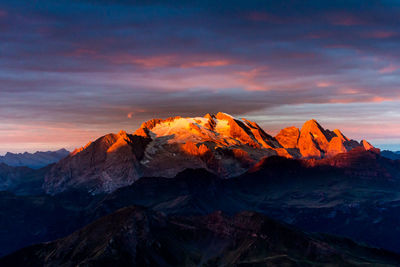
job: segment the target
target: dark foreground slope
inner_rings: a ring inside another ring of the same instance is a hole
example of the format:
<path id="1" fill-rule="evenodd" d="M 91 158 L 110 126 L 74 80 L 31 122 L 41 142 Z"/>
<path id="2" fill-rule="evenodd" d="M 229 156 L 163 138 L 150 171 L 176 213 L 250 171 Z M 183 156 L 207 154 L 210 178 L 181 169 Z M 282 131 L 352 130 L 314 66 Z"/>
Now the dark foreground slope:
<path id="1" fill-rule="evenodd" d="M 89 204 L 95 200 L 95 198 L 87 194 L 76 192 L 72 192 L 61 194 L 56 197 L 46 195 L 28 196 L 22 196 L 7 192 L 0 192 L 0 257 L 26 246 L 37 243 L 56 239 L 67 235 L 88 223 L 84 216 L 84 211 Z"/>
<path id="2" fill-rule="evenodd" d="M 364 264 L 395 266 L 400 265 L 400 256 L 396 254 L 382 250 L 370 248 L 357 244 L 349 240 L 323 235 L 308 234 L 279 223 L 255 212 L 242 212 L 231 217 L 219 212 L 204 216 L 190 217 L 166 216 L 144 208 L 134 206 L 125 208 L 102 218 L 74 233 L 64 238 L 53 242 L 35 245 L 24 249 L 0 259 L 0 266 L 164 266 L 264 266 L 268 264 L 276 266 L 314 266 L 330 264 L 345 266 Z"/>

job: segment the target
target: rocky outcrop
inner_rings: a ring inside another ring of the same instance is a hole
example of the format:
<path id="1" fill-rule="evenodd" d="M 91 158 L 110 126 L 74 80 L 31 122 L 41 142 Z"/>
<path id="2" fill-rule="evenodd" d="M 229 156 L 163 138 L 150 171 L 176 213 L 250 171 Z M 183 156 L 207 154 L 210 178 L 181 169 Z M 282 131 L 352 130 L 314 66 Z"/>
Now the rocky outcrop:
<path id="1" fill-rule="evenodd" d="M 363 141 L 362 139 L 361 144 L 364 148 L 366 150 L 371 151 L 378 154 L 380 153 L 380 149 L 376 148 L 369 143 L 368 141 L 364 140 Z"/>
<path id="2" fill-rule="evenodd" d="M 117 188 L 131 184 L 141 176 L 139 162 L 144 154 L 144 149 L 149 140 L 144 137 L 130 135 L 122 131 L 117 134 L 109 134 L 100 138 L 81 149 L 77 150 L 54 166 L 47 174 L 43 186 L 44 190 L 48 193 L 53 194 L 61 192 L 67 189 L 82 189 L 87 190 L 93 193 L 106 192 L 111 192 Z"/>
<path id="3" fill-rule="evenodd" d="M 293 126 L 292 127 L 288 127 L 281 130 L 277 136 L 275 136 L 276 139 L 283 147 L 288 148 L 298 148 L 298 142 L 300 135 L 300 130 L 297 128 Z"/>
<path id="4" fill-rule="evenodd" d="M 292 150 L 291 154 L 296 156 L 296 158 L 317 158 L 317 159 L 334 156 L 338 154 L 347 152 L 357 147 L 365 146 L 356 141 L 348 139 L 347 137 L 342 134 L 340 130 L 336 129 L 332 131 L 325 129 L 315 120 L 309 120 L 302 126 L 301 130 L 295 127 L 291 127 L 281 130 L 277 136 L 275 137 L 284 148 Z M 297 154 L 293 151 L 299 152 Z"/>

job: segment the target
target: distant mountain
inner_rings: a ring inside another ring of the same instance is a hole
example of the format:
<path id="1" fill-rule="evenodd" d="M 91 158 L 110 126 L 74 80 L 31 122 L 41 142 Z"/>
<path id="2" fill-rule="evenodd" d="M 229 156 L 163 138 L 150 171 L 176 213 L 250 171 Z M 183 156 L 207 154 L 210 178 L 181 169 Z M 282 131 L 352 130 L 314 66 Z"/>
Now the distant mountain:
<path id="1" fill-rule="evenodd" d="M 132 134 L 121 131 L 117 134 L 109 134 L 100 138 L 73 152 L 67 157 L 56 164 L 46 176 L 44 186 L 47 193 L 54 194 L 72 189 L 84 189 L 92 193 L 111 192 L 118 188 L 129 185 L 143 176 L 155 176 L 172 177 L 187 168 L 203 168 L 224 178 L 240 175 L 259 162 L 262 158 L 277 155 L 289 158 L 313 158 L 318 159 L 330 157 L 340 153 L 347 152 L 357 147 L 362 147 L 380 153 L 377 149 L 364 140 L 360 143 L 346 137 L 338 130 L 331 131 L 325 129 L 313 119 L 305 123 L 301 130 L 293 127 L 283 129 L 275 138 L 268 134 L 257 124 L 245 119 L 238 119 L 224 113 L 219 113 L 215 115 L 209 114 L 203 117 L 186 118 L 176 117 L 165 119 L 154 119 L 146 122 Z"/>
<path id="2" fill-rule="evenodd" d="M 381 150 L 381 155 L 387 158 L 391 159 L 396 160 L 400 159 L 400 151 L 394 152 L 395 151 L 384 150 L 382 152 Z"/>
<path id="3" fill-rule="evenodd" d="M 255 212 L 242 212 L 232 217 L 219 212 L 199 217 L 170 217 L 139 207 L 127 207 L 100 219 L 76 232 L 64 238 L 51 242 L 31 246 L 0 259 L 0 266 L 190 266 L 319 266 L 332 264 L 340 266 L 371 265 L 399 266 L 400 262 L 400 255 L 379 249 L 369 248 L 346 239 L 324 235 L 308 234 L 279 223 Z"/>
<path id="4" fill-rule="evenodd" d="M 12 192 L 19 195 L 27 195 L 31 194 L 35 195 L 44 193 L 42 187 L 44 180 L 45 174 L 50 170 L 49 166 L 42 168 L 37 170 L 26 167 L 14 167 L 7 165 L 3 163 L 0 163 L 0 191 L 7 191 Z"/>
<path id="5" fill-rule="evenodd" d="M 53 151 L 42 152 L 28 153 L 29 152 L 15 154 L 9 152 L 4 156 L 0 156 L 0 162 L 10 166 L 19 167 L 23 167 L 21 166 L 37 169 L 44 167 L 50 164 L 55 163 L 69 155 L 68 151 L 64 149 L 59 149 L 61 150 Z"/>

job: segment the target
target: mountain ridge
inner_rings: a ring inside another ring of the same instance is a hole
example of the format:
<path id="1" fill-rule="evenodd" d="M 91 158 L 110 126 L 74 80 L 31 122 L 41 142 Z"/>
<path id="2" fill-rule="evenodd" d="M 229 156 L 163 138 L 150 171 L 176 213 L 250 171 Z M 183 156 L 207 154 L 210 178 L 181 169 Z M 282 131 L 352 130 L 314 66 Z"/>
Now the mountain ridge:
<path id="1" fill-rule="evenodd" d="M 307 121 L 301 129 L 293 128 L 285 128 L 277 136 L 273 137 L 263 130 L 257 123 L 244 119 L 239 119 L 225 113 L 220 112 L 216 114 L 207 114 L 203 117 L 191 117 L 185 118 L 178 116 L 165 119 L 152 119 L 144 123 L 132 134 L 121 131 L 117 134 L 109 134 L 89 143 L 84 147 L 76 150 L 52 167 L 51 171 L 46 175 L 43 187 L 47 193 L 54 194 L 64 191 L 70 188 L 85 188 L 93 193 L 110 192 L 120 187 L 128 185 L 145 176 L 149 177 L 154 176 L 172 177 L 187 168 L 204 168 L 223 178 L 233 177 L 243 173 L 253 166 L 263 158 L 276 155 L 291 158 L 312 158 L 321 159 L 349 151 L 357 147 L 363 147 L 368 150 L 380 151 L 365 141 L 359 142 L 347 138 L 338 130 L 331 131 L 323 128 L 316 120 Z"/>
<path id="2" fill-rule="evenodd" d="M 27 167 L 35 169 L 39 169 L 53 163 L 57 162 L 63 158 L 69 155 L 69 151 L 63 148 L 55 151 L 38 151 L 34 153 L 30 153 L 26 152 L 22 153 L 15 153 L 7 152 L 4 156 L 0 156 L 0 162 L 13 167 Z"/>

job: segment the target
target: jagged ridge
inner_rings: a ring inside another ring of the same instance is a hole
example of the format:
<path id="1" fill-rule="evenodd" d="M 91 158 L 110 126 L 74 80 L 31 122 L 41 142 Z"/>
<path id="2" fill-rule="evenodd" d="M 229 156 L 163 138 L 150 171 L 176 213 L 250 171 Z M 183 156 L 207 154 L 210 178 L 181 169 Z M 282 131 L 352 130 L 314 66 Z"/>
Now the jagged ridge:
<path id="1" fill-rule="evenodd" d="M 331 131 L 323 128 L 316 120 L 307 121 L 300 130 L 294 127 L 285 128 L 277 136 L 273 137 L 264 131 L 257 123 L 244 119 L 238 119 L 221 112 L 215 115 L 207 114 L 203 117 L 183 118 L 178 116 L 165 119 L 153 119 L 144 123 L 132 135 L 124 132 L 104 136 L 82 148 L 75 151 L 69 156 L 55 165 L 45 178 L 44 188 L 48 193 L 55 194 L 73 188 L 86 189 L 94 193 L 105 192 L 110 192 L 118 188 L 132 183 L 143 176 L 154 176 L 173 177 L 178 173 L 188 168 L 204 168 L 222 177 L 231 177 L 239 175 L 253 166 L 263 158 L 275 155 L 291 158 L 326 158 L 360 147 L 378 152 L 372 145 L 365 141 L 361 143 L 347 138 L 338 130 Z"/>

